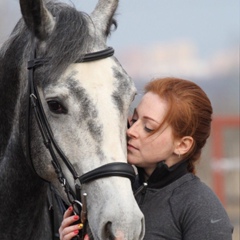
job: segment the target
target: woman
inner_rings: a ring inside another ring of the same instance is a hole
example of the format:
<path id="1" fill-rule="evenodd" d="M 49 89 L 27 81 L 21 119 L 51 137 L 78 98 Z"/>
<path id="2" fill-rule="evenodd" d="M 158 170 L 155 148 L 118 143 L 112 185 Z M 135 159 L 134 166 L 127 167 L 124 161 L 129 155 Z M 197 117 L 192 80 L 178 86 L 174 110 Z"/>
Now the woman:
<path id="1" fill-rule="evenodd" d="M 163 239 L 180 240 L 231 240 L 233 230 L 228 217 L 222 205 L 211 189 L 206 186 L 195 174 L 195 166 L 196 162 L 200 157 L 202 148 L 210 134 L 212 111 L 212 106 L 207 96 L 200 87 L 190 81 L 174 78 L 164 78 L 162 79 L 157 79 L 148 83 L 145 88 L 145 93 L 140 103 L 135 110 L 130 122 L 130 127 L 127 131 L 128 141 L 128 162 L 136 166 L 138 170 L 138 175 L 135 183 L 133 187 L 135 192 L 136 199 L 145 217 L 145 221 L 146 231 L 144 240 L 159 240 Z M 67 227 L 75 221 L 68 210 L 59 231 L 61 236 L 61 240 L 68 240 L 73 234 L 72 227 Z"/>

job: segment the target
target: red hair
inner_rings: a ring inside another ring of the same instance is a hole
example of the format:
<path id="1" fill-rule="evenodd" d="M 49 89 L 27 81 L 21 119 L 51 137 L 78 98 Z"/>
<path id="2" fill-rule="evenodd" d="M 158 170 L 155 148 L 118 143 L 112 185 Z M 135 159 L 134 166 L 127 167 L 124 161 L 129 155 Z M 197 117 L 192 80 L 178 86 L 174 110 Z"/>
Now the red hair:
<path id="1" fill-rule="evenodd" d="M 174 137 L 179 138 L 186 136 L 191 136 L 194 141 L 193 145 L 189 152 L 184 155 L 185 158 L 188 162 L 188 171 L 194 173 L 195 173 L 195 163 L 200 157 L 202 149 L 206 142 L 206 141 L 210 134 L 212 117 L 212 108 L 211 103 L 205 92 L 196 84 L 190 81 L 182 79 L 174 78 L 168 77 L 170 78 L 162 78 L 156 79 L 148 83 L 145 87 L 145 92 L 152 92 L 156 94 L 160 97 L 166 100 L 168 104 L 168 110 L 165 117 L 163 122 L 156 131 L 160 129 L 163 123 L 168 123 L 172 128 Z"/>

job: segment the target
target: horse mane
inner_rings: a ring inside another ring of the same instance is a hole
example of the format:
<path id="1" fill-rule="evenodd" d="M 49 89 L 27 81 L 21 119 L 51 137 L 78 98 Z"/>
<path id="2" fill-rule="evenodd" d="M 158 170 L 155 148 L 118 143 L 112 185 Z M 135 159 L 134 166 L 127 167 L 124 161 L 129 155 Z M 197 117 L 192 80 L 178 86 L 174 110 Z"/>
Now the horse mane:
<path id="1" fill-rule="evenodd" d="M 72 63 L 81 58 L 87 51 L 91 44 L 95 45 L 88 31 L 87 20 L 91 18 L 85 13 L 77 11 L 75 7 L 67 5 L 67 4 L 54 1 L 47 1 L 46 5 L 48 9 L 56 19 L 56 25 L 51 35 L 46 39 L 47 40 L 36 45 L 37 53 L 37 57 L 50 58 L 48 64 L 36 71 L 43 84 L 51 77 L 51 79 L 57 79 L 66 68 Z M 3 45 L 0 51 L 0 111 L 1 115 L 0 122 L 0 131 L 1 135 L 0 140 L 0 160 L 4 152 L 9 139 L 15 115 L 20 88 L 23 88 L 27 83 L 27 75 L 22 73 L 21 68 L 24 66 L 26 70 L 26 63 L 29 59 L 33 47 L 32 34 L 27 28 L 22 18 L 20 19 L 11 34 L 9 38 Z M 110 34 L 112 24 L 117 26 L 116 22 L 112 17 L 105 35 Z M 22 84 L 20 80 L 23 77 L 26 78 Z"/>

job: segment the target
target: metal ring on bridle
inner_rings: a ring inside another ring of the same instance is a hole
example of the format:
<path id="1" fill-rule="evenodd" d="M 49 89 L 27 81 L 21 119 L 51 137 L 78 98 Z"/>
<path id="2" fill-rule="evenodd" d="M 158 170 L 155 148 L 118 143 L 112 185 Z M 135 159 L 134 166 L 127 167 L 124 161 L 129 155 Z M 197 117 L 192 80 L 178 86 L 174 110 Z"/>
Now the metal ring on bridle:
<path id="1" fill-rule="evenodd" d="M 79 201 L 75 199 L 76 200 L 73 200 L 71 204 L 72 204 L 73 210 L 75 214 L 80 215 L 80 211 L 82 208 L 83 204 Z M 75 206 L 77 206 L 77 210 L 76 207 Z"/>

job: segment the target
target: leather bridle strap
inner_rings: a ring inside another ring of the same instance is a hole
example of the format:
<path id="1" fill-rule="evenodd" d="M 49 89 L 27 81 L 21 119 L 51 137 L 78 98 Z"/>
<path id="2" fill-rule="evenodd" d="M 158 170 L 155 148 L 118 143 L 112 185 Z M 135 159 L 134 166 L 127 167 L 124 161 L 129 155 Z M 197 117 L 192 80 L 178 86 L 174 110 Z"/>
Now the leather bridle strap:
<path id="1" fill-rule="evenodd" d="M 103 59 L 108 57 L 113 56 L 114 52 L 114 49 L 111 47 L 107 47 L 106 49 L 99 51 L 91 53 L 88 53 L 83 56 L 83 57 L 76 61 L 76 63 L 83 62 L 87 62 Z"/>
<path id="2" fill-rule="evenodd" d="M 135 174 L 134 170 L 132 166 L 128 164 L 119 162 L 116 162 L 112 163 L 106 164 L 102 166 L 84 174 L 80 177 L 79 178 L 80 183 L 82 184 L 87 183 L 100 178 L 103 178 L 111 176 L 119 176 L 128 178 L 133 182 L 135 178 Z"/>

